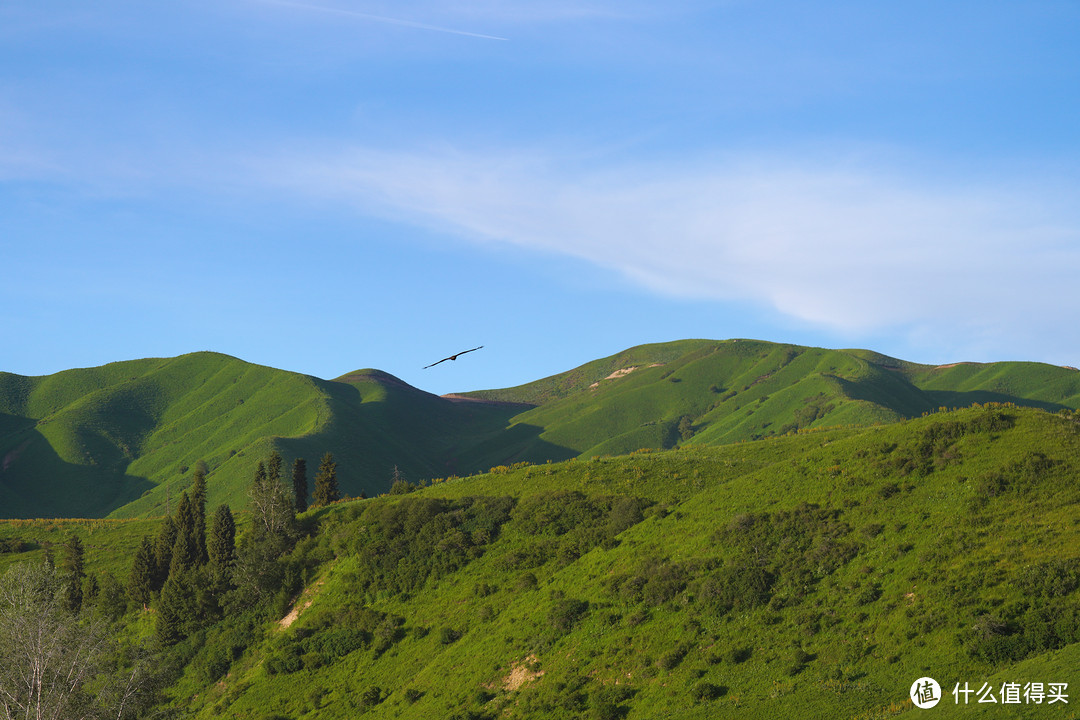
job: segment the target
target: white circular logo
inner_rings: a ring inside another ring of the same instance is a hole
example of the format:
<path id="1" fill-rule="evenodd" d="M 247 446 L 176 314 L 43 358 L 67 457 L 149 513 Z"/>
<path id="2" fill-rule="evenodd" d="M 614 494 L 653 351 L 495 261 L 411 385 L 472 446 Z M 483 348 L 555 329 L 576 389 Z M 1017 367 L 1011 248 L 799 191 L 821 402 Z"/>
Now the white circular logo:
<path id="1" fill-rule="evenodd" d="M 910 697 L 915 706 L 921 709 L 928 709 L 933 707 L 938 703 L 941 698 L 941 688 L 937 681 L 930 677 L 922 677 L 917 680 L 911 685 L 910 692 Z"/>

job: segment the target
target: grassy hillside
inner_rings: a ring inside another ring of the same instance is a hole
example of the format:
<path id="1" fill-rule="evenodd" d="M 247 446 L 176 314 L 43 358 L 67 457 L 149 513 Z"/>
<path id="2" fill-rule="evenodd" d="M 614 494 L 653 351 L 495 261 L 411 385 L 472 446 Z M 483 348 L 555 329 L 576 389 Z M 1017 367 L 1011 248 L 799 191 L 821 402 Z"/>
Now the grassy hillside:
<path id="1" fill-rule="evenodd" d="M 413 494 L 342 503 L 309 515 L 312 535 L 298 545 L 287 563 L 308 578 L 291 625 L 278 623 L 287 607 L 257 623 L 226 620 L 177 647 L 185 668 L 169 691 L 173 704 L 199 718 L 568 718 L 880 718 L 919 712 L 906 697 L 912 680 L 929 674 L 950 690 L 956 682 L 1070 682 L 1074 692 L 1080 630 L 1080 423 L 1075 415 L 996 405 L 942 413 L 880 427 L 820 430 L 720 447 L 703 446 L 499 469 L 488 474 L 436 483 Z M 1004 717 L 1077 717 L 1075 696 L 1068 707 L 992 708 Z"/>
<path id="2" fill-rule="evenodd" d="M 915 417 L 942 407 L 966 407 L 978 402 L 1008 402 L 1051 410 L 1080 407 L 1080 371 L 1034 363 L 963 364 L 942 368 L 912 364 L 867 351 L 839 351 L 747 340 L 715 341 L 693 340 L 637 347 L 565 373 L 516 388 L 468 393 L 477 398 L 529 401 L 541 406 L 516 416 L 512 422 L 543 429 L 537 439 L 584 455 L 623 454 L 644 447 L 657 449 L 686 444 L 720 444 L 784 434 L 801 429 L 841 425 L 867 426 Z M 519 459 L 534 461 L 545 460 L 542 454 L 524 451 Z"/>
<path id="3" fill-rule="evenodd" d="M 918 416 L 941 407 L 966 407 L 975 402 L 1008 402 L 1051 410 L 1080 407 L 1080 371 L 1032 363 L 960 364 L 941 368 L 917 365 L 863 350 L 840 351 L 746 340 L 686 340 L 638 347 L 520 387 L 437 398 L 378 370 L 359 370 L 330 382 L 209 353 L 119 363 L 34 378 L 0 373 L 0 517 L 128 517 L 160 515 L 190 482 L 191 470 L 200 460 L 208 465 L 210 502 L 242 507 L 256 461 L 275 448 L 289 466 L 295 457 L 306 457 L 311 475 L 324 452 L 334 453 L 344 494 L 374 494 L 388 489 L 395 468 L 412 480 L 474 473 L 498 465 L 629 453 L 636 450 L 724 444 L 832 426 L 870 426 Z"/>
<path id="4" fill-rule="evenodd" d="M 290 464 L 294 457 L 307 457 L 312 477 L 321 454 L 332 451 L 339 463 L 341 488 L 346 494 L 375 493 L 387 488 L 395 464 L 410 478 L 454 472 L 457 449 L 506 425 L 507 405 L 453 402 L 410 388 L 386 373 L 362 373 L 342 382 L 331 382 L 252 364 L 214 353 L 197 353 L 176 358 L 133 361 L 33 378 L 0 374 L 0 515 L 8 517 L 83 517 L 160 515 L 190 482 L 190 471 L 199 460 L 208 464 L 210 504 L 225 502 L 241 508 L 255 463 L 276 447 Z"/>

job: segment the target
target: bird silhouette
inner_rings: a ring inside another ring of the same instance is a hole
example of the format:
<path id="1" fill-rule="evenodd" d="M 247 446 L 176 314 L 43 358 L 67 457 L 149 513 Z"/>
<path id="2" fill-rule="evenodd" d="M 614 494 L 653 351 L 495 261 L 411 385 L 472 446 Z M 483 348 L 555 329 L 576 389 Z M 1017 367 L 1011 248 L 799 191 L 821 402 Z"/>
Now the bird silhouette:
<path id="1" fill-rule="evenodd" d="M 456 354 L 449 356 L 427 366 L 421 369 L 426 369 L 432 367 L 448 360 L 456 360 L 461 355 L 481 349 L 484 346 L 478 346 L 478 347 L 456 353 Z"/>

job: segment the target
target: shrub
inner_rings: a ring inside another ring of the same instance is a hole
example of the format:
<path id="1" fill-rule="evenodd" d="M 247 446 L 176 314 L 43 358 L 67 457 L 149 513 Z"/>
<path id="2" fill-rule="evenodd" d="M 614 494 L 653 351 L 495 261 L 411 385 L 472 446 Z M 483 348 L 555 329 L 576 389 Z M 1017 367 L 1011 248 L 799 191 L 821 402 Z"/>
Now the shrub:
<path id="1" fill-rule="evenodd" d="M 722 696 L 726 693 L 726 689 L 711 682 L 703 681 L 695 686 L 693 692 L 693 698 L 699 702 L 706 702 L 714 700 Z"/>
<path id="2" fill-rule="evenodd" d="M 589 609 L 588 601 L 569 598 L 564 598 L 557 601 L 548 613 L 548 624 L 559 635 L 567 634 Z"/>

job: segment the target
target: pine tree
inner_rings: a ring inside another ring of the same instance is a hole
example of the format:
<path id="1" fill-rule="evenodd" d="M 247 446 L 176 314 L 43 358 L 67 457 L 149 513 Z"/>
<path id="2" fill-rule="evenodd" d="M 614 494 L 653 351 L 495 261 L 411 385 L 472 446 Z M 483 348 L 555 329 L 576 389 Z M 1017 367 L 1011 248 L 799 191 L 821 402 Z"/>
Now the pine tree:
<path id="1" fill-rule="evenodd" d="M 207 547 L 211 576 L 216 580 L 224 580 L 228 575 L 231 565 L 235 559 L 235 537 L 236 531 L 234 518 L 228 505 L 222 504 L 215 510 L 211 523 L 211 531 L 207 543 Z"/>
<path id="2" fill-rule="evenodd" d="M 306 466 L 306 460 L 303 458 L 297 458 L 294 462 L 292 474 L 294 497 L 294 503 L 297 513 L 301 513 L 306 511 L 308 507 L 308 499 L 307 501 L 308 490 Z"/>
<path id="3" fill-rule="evenodd" d="M 59 569 L 63 575 L 65 604 L 70 612 L 77 614 L 81 609 L 83 598 L 82 582 L 85 576 L 84 551 L 81 541 L 76 535 L 71 535 L 62 546 L 61 564 Z"/>
<path id="4" fill-rule="evenodd" d="M 339 500 L 340 496 L 336 473 L 336 464 L 331 453 L 327 452 L 322 458 L 315 481 L 315 486 L 313 495 L 314 505 L 319 506 L 327 505 Z"/>
<path id="5" fill-rule="evenodd" d="M 159 644 L 164 647 L 174 645 L 185 637 L 193 630 L 198 611 L 197 603 L 192 589 L 186 578 L 169 577 L 162 588 L 156 621 L 155 633 Z"/>
<path id="6" fill-rule="evenodd" d="M 142 604 L 145 610 L 153 596 L 156 568 L 153 544 L 148 536 L 144 536 L 141 544 L 135 556 L 128 582 L 128 595 L 134 601 Z"/>
<path id="7" fill-rule="evenodd" d="M 266 471 L 268 481 L 275 481 L 280 482 L 282 478 L 282 468 L 283 462 L 281 457 L 276 450 L 272 450 L 267 462 Z"/>
<path id="8" fill-rule="evenodd" d="M 195 516 L 194 505 L 186 490 L 182 495 L 177 509 L 175 522 L 176 530 L 176 536 L 170 559 L 168 575 L 178 577 L 196 566 L 197 548 L 195 536 Z"/>
<path id="9" fill-rule="evenodd" d="M 163 520 L 154 544 L 155 571 L 154 576 L 154 592 L 160 591 L 168 576 L 172 558 L 172 552 L 176 542 L 177 532 L 176 524 L 171 516 L 166 516 Z"/>
<path id="10" fill-rule="evenodd" d="M 194 519 L 194 537 L 196 548 L 196 565 L 203 565 L 208 561 L 206 512 L 207 494 L 205 463 L 201 461 L 197 465 L 193 478 L 192 493 L 192 499 Z"/>

